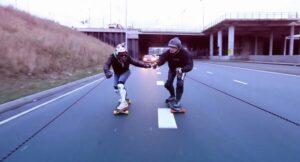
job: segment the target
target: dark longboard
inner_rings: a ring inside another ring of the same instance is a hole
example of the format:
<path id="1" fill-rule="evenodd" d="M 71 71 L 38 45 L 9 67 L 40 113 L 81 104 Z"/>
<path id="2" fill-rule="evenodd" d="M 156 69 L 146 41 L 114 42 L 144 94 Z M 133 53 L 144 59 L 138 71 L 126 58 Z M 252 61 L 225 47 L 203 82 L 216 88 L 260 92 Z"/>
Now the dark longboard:
<path id="1" fill-rule="evenodd" d="M 166 102 L 168 107 L 170 108 L 171 113 L 185 113 L 186 112 L 186 108 L 182 107 L 178 109 L 179 108 L 174 108 L 171 103 L 172 102 Z"/>

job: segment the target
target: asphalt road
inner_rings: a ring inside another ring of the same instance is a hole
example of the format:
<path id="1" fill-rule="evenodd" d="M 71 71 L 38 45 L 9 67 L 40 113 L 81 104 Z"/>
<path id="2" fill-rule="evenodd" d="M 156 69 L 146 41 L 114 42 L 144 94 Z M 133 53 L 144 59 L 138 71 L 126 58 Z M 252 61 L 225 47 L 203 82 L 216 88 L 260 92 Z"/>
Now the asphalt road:
<path id="1" fill-rule="evenodd" d="M 24 107 L 18 110 L 0 115 L 0 161 L 15 162 L 52 162 L 56 161 L 67 162 L 93 162 L 106 161 L 141 162 L 190 161 L 229 162 L 236 161 L 263 162 L 267 161 L 278 162 L 286 161 L 293 162 L 300 162 L 300 90 L 299 86 L 300 76 L 295 75 L 264 71 L 263 67 L 259 70 L 254 70 L 250 67 L 242 67 L 205 62 L 194 61 L 194 70 L 187 75 L 182 103 L 187 110 L 187 114 L 170 114 L 163 100 L 168 97 L 168 93 L 161 84 L 167 78 L 167 65 L 157 70 L 131 67 L 131 75 L 126 84 L 127 90 L 132 101 L 131 109 L 129 116 L 113 116 L 112 112 L 117 103 L 118 95 L 113 92 L 113 79 L 102 79 L 66 94 L 60 94 Z M 262 65 L 268 70 L 270 65 Z M 281 66 L 282 70 L 287 66 Z M 25 111 L 29 113 L 19 114 Z"/>

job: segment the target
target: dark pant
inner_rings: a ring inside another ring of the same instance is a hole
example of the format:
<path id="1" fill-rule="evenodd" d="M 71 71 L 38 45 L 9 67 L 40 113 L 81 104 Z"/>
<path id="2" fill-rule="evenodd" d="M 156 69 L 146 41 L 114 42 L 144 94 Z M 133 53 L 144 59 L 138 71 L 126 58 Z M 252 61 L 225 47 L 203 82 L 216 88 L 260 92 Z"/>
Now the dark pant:
<path id="1" fill-rule="evenodd" d="M 170 70 L 169 68 L 168 77 L 168 78 L 165 84 L 165 87 L 169 92 L 171 96 L 175 96 L 174 88 L 173 83 L 174 80 L 176 76 L 176 71 L 174 70 Z M 179 101 L 180 101 L 181 98 L 183 93 L 184 87 L 184 83 L 185 73 L 182 73 L 182 75 L 177 75 L 177 79 L 176 92 L 176 100 Z"/>
<path id="2" fill-rule="evenodd" d="M 114 88 L 117 89 L 117 84 L 121 83 L 124 84 L 125 84 L 125 83 L 130 75 L 131 73 L 129 70 L 121 74 L 114 74 Z"/>

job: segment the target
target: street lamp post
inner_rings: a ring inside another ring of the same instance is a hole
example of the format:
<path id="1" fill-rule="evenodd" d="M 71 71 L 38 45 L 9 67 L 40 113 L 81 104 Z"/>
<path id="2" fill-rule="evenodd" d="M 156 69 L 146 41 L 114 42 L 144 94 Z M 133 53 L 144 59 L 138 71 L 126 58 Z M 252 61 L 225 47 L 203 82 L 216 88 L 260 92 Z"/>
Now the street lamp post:
<path id="1" fill-rule="evenodd" d="M 90 29 L 91 19 L 91 8 L 88 8 L 88 15 L 89 13 L 88 20 L 88 26 Z"/>
<path id="2" fill-rule="evenodd" d="M 127 38 L 128 40 L 127 35 L 127 0 L 125 0 L 125 47 L 128 51 L 128 44 L 127 46 L 128 41 Z"/>
<path id="3" fill-rule="evenodd" d="M 112 17 L 112 10 L 111 12 L 112 8 L 112 4 L 111 0 L 110 1 L 110 5 L 109 3 L 110 7 L 110 14 L 109 12 L 110 16 L 109 22 L 111 25 L 112 21 L 111 23 Z"/>
<path id="4" fill-rule="evenodd" d="M 204 0 L 200 0 L 201 3 L 202 1 L 202 30 L 204 30 L 204 23 L 205 15 L 204 4 Z"/>

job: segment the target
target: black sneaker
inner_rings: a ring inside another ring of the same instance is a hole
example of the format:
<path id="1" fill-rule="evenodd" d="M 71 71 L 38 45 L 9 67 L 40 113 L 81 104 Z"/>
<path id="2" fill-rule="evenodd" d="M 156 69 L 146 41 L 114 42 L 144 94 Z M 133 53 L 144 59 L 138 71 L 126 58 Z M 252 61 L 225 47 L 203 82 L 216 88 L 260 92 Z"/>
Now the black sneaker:
<path id="1" fill-rule="evenodd" d="M 179 101 L 176 101 L 172 102 L 172 104 L 173 108 L 177 109 L 181 109 L 181 107 L 182 107 L 180 102 Z"/>
<path id="2" fill-rule="evenodd" d="M 175 101 L 175 97 L 173 96 L 171 96 L 164 101 L 167 103 L 174 101 Z"/>

